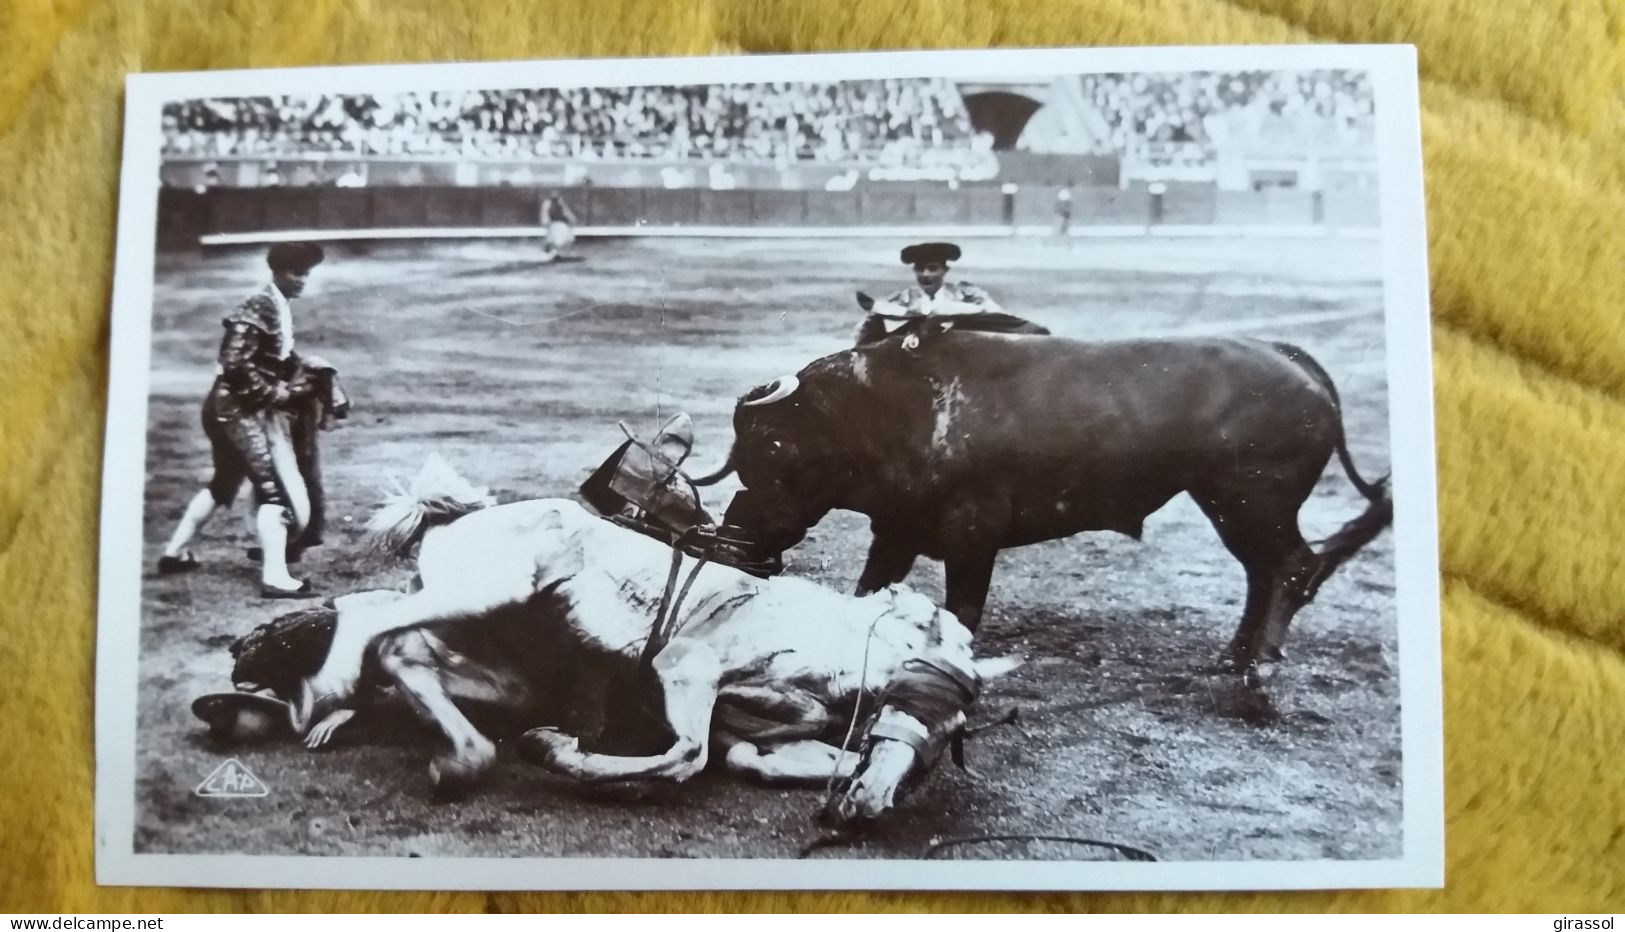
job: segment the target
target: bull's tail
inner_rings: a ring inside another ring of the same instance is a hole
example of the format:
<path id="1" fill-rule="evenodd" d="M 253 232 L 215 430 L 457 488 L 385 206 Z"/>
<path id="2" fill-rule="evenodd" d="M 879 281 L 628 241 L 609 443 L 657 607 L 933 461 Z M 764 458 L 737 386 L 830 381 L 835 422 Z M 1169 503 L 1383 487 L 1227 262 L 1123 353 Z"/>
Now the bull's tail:
<path id="1" fill-rule="evenodd" d="M 1390 475 L 1385 475 L 1374 481 L 1367 481 L 1358 472 L 1347 447 L 1342 420 L 1341 400 L 1331 377 L 1317 361 L 1301 348 L 1285 343 L 1274 343 L 1274 347 L 1300 366 L 1328 391 L 1338 415 L 1335 451 L 1348 479 L 1368 502 L 1366 509 L 1331 535 L 1313 545 L 1317 557 L 1311 578 L 1306 580 L 1305 593 L 1306 601 L 1313 598 L 1319 587 L 1334 571 L 1393 523 L 1393 505 L 1389 484 Z"/>
<path id="2" fill-rule="evenodd" d="M 1366 499 L 1376 505 L 1389 498 L 1388 485 L 1390 475 L 1385 475 L 1374 481 L 1365 480 L 1357 470 L 1347 447 L 1342 420 L 1341 400 L 1335 384 L 1329 374 L 1313 357 L 1299 347 L 1282 342 L 1272 344 L 1275 348 L 1301 367 L 1313 378 L 1326 389 L 1338 413 L 1338 420 L 1335 451 L 1348 479 Z M 1391 517 L 1391 501 L 1388 505 Z"/>
<path id="3" fill-rule="evenodd" d="M 473 485 L 437 454 L 432 454 L 406 488 L 396 480 L 394 491 L 385 498 L 379 509 L 368 522 L 363 547 L 372 554 L 402 558 L 434 527 L 449 523 L 472 512 L 495 504 L 495 498 L 487 489 Z"/>
<path id="4" fill-rule="evenodd" d="M 1380 486 L 1378 496 L 1372 499 L 1364 511 L 1328 537 L 1312 545 L 1316 555 L 1314 572 L 1306 585 L 1306 601 L 1312 599 L 1322 583 L 1345 562 L 1393 523 L 1393 503 L 1385 484 Z"/>
<path id="5" fill-rule="evenodd" d="M 721 466 L 715 471 L 706 475 L 689 479 L 695 487 L 704 487 L 713 485 L 725 478 L 734 471 L 733 453 L 731 449 L 729 455 Z"/>

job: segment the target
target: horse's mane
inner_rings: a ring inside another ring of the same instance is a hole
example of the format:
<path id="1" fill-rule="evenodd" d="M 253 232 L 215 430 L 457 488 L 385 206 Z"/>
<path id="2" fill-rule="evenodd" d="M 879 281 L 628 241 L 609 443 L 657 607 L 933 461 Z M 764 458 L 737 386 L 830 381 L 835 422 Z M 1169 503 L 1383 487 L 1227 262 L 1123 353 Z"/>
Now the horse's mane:
<path id="1" fill-rule="evenodd" d="M 367 525 L 363 548 L 373 556 L 403 556 L 433 527 L 448 523 L 472 512 L 495 504 L 495 498 L 487 488 L 476 486 L 462 476 L 436 452 L 430 456 L 408 487 L 393 479 L 393 487 Z"/>

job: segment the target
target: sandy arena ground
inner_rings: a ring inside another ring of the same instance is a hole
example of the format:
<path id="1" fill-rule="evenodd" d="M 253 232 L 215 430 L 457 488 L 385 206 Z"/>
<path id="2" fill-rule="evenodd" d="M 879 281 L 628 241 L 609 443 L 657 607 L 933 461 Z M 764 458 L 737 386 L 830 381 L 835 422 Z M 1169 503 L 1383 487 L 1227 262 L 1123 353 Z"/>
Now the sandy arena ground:
<path id="1" fill-rule="evenodd" d="M 812 857 L 918 857 L 934 839 L 993 833 L 1044 833 L 1107 839 L 1148 849 L 1164 860 L 1370 859 L 1401 853 L 1400 720 L 1392 538 L 1385 534 L 1338 573 L 1293 625 L 1286 663 L 1258 695 L 1208 671 L 1239 619 L 1243 575 L 1196 507 L 1183 495 L 1148 521 L 1143 543 L 1103 532 L 1003 553 L 978 651 L 1026 656 L 1027 665 L 985 690 L 979 720 L 1016 708 L 1020 723 L 987 730 L 969 745 L 973 776 L 946 763 L 884 823 L 859 841 L 818 850 Z M 583 262 L 540 264 L 531 241 L 334 245 L 297 310 L 299 348 L 335 362 L 355 400 L 355 416 L 324 439 L 331 533 L 302 567 L 327 595 L 405 582 L 409 569 L 362 572 L 350 552 L 387 476 L 409 476 L 433 450 L 505 499 L 569 495 L 621 440 L 617 419 L 647 435 L 676 409 L 696 418 L 695 473 L 721 462 L 732 439 L 729 416 L 737 394 L 847 345 L 858 318 L 853 289 L 882 293 L 909 281 L 890 240 L 644 240 L 583 242 Z M 159 580 L 149 572 L 174 519 L 207 474 L 207 448 L 198 420 L 225 312 L 262 279 L 260 250 L 168 254 L 158 260 L 149 436 L 136 817 L 138 851 L 477 856 L 791 857 L 824 831 L 813 822 L 823 791 L 762 788 L 713 770 L 686 784 L 581 788 L 505 755 L 486 786 L 461 803 L 431 803 L 426 769 L 434 739 L 422 729 L 358 728 L 317 754 L 290 743 L 238 748 L 213 747 L 187 708 L 197 694 L 229 687 L 230 641 L 293 605 L 259 600 L 244 522 L 219 520 L 198 543 L 202 572 Z M 1297 342 L 1316 356 L 1339 383 L 1353 458 L 1369 478 L 1388 469 L 1388 428 L 1378 244 L 1338 239 L 1124 239 L 1053 243 L 972 240 L 958 272 L 1063 336 L 1237 333 Z M 868 545 L 865 520 L 832 514 L 793 555 L 792 571 L 850 590 Z M 1356 515 L 1365 504 L 1334 463 L 1300 517 L 1311 541 Z M 192 789 L 227 756 L 236 756 L 272 790 L 262 799 L 200 799 Z M 950 856 L 1053 859 L 1104 856 L 1066 843 L 1014 842 L 958 846 Z M 922 560 L 909 581 L 940 598 L 941 567 Z M 706 495 L 717 514 L 738 486 L 732 478 Z"/>

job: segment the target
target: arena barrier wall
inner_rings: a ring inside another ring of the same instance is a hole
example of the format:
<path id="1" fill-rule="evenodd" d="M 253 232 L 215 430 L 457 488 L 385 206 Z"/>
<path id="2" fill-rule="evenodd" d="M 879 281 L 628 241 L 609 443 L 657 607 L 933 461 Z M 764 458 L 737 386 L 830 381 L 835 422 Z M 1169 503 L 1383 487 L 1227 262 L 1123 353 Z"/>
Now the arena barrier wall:
<path id="1" fill-rule="evenodd" d="M 683 234 L 698 235 L 767 235 L 773 233 L 920 229 L 944 234 L 972 229 L 1001 233 L 1059 231 L 1058 185 L 958 187 L 900 185 L 868 185 L 849 191 L 789 191 L 622 188 L 566 188 L 564 196 L 576 214 L 581 235 Z M 159 188 L 158 235 L 164 245 L 264 241 L 307 232 L 315 238 L 408 238 L 414 235 L 503 236 L 539 234 L 540 205 L 545 189 L 435 185 L 411 188 Z M 1073 187 L 1068 227 L 1074 235 L 1166 228 L 1228 230 L 1356 231 L 1375 228 L 1378 222 L 1374 191 L 1220 191 L 1209 183 L 1134 184 L 1127 187 Z"/>
<path id="2" fill-rule="evenodd" d="M 160 166 L 160 182 L 166 187 L 185 188 L 324 187 L 354 185 L 370 187 L 504 187 L 527 188 L 715 188 L 724 183 L 740 190 L 823 190 L 837 179 L 854 180 L 877 168 L 869 162 L 798 162 L 784 167 L 768 162 L 715 162 L 656 159 L 593 161 L 551 158 L 487 158 L 450 155 L 358 156 L 337 154 L 199 157 L 167 156 Z M 1115 167 L 1110 172 L 1091 163 L 1080 165 L 1052 180 L 1079 183 L 1116 183 Z M 965 177 L 948 167 L 920 170 L 947 177 Z M 1001 180 L 1035 180 L 1019 174 Z"/>

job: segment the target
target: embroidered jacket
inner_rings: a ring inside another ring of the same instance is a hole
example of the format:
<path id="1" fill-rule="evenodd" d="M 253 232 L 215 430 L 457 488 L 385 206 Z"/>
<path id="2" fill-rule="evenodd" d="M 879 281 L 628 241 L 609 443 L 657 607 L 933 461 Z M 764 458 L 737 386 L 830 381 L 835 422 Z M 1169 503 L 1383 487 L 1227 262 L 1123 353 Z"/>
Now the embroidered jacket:
<path id="1" fill-rule="evenodd" d="M 272 284 L 248 298 L 222 321 L 226 332 L 220 348 L 217 385 L 227 397 L 216 399 L 227 407 L 245 413 L 284 404 L 289 400 L 288 378 L 297 368 L 297 358 L 292 354 L 293 339 L 290 316 L 286 300 Z"/>

